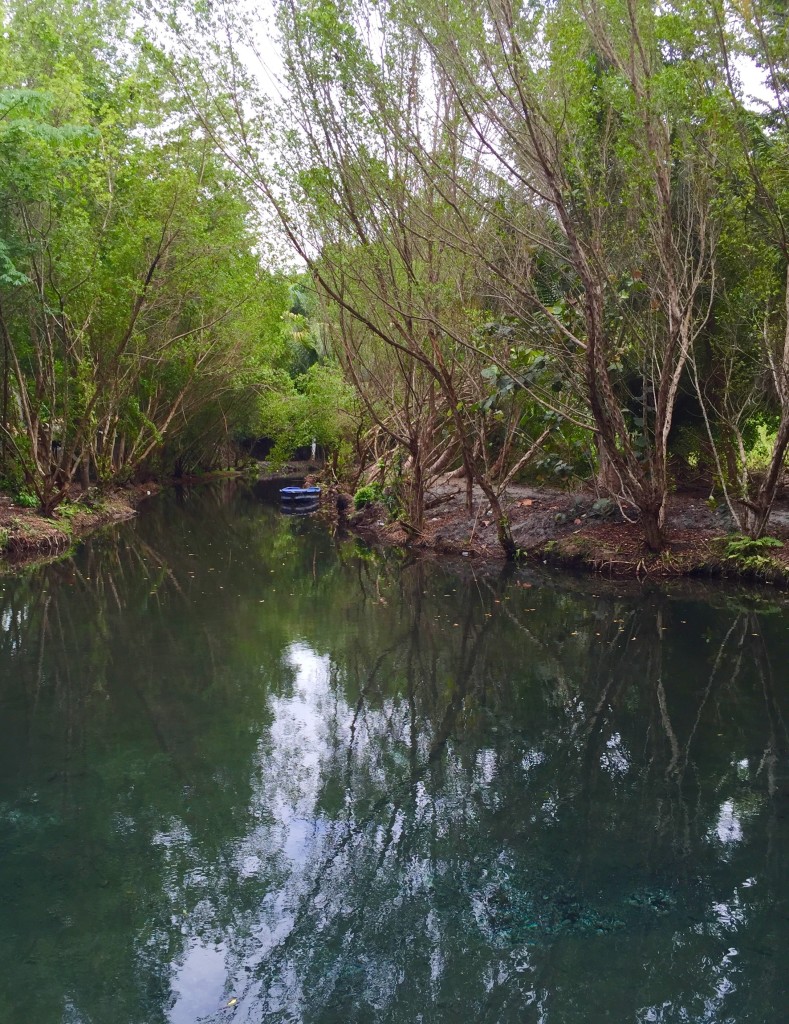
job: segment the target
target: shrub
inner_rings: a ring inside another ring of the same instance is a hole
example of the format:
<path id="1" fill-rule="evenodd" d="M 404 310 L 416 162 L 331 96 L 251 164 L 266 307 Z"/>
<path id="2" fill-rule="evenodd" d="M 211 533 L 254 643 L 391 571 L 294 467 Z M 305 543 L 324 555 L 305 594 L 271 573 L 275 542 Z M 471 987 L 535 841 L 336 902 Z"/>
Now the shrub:
<path id="1" fill-rule="evenodd" d="M 776 538 L 767 536 L 756 539 L 740 535 L 736 535 L 727 540 L 725 548 L 725 558 L 734 559 L 753 556 L 761 554 L 768 549 L 782 548 L 784 543 Z"/>
<path id="2" fill-rule="evenodd" d="M 21 507 L 30 508 L 36 508 L 39 504 L 39 500 L 36 495 L 28 491 L 22 491 L 18 492 L 15 498 L 15 503 Z"/>
<path id="3" fill-rule="evenodd" d="M 385 496 L 383 489 L 379 483 L 374 483 L 360 487 L 354 495 L 353 501 L 355 510 L 360 510 L 373 504 L 383 501 Z"/>
<path id="4" fill-rule="evenodd" d="M 774 537 L 765 537 L 754 539 L 745 536 L 737 535 L 727 539 L 724 550 L 724 558 L 735 563 L 740 571 L 752 573 L 758 576 L 768 576 L 777 570 L 781 570 L 781 564 L 767 554 L 770 549 L 783 548 L 783 543 Z"/>
<path id="5" fill-rule="evenodd" d="M 57 513 L 61 516 L 67 519 L 71 519 L 81 513 L 85 513 L 90 512 L 90 508 L 86 505 L 80 502 L 73 502 L 67 501 L 60 504 L 57 509 Z"/>

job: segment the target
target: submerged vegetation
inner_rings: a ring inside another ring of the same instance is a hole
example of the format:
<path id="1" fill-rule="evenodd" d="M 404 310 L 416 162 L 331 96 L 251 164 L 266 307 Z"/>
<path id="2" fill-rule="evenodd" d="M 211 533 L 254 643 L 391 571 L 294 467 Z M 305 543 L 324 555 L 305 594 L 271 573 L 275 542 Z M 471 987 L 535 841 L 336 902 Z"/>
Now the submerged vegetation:
<path id="1" fill-rule="evenodd" d="M 788 88 L 786 14 L 764 0 L 747 5 L 568 0 L 555 4 L 289 0 L 274 7 L 270 26 L 238 0 L 211 4 L 58 3 L 7 3 L 0 52 L 0 337 L 2 348 L 0 469 L 5 487 L 51 513 L 74 485 L 206 468 L 239 459 L 241 442 L 265 437 L 275 463 L 315 441 L 327 457 L 328 470 L 363 502 L 377 494 L 412 537 L 422 534 L 437 482 L 449 472 L 464 480 L 469 514 L 477 488 L 508 558 L 519 552 L 504 495 L 512 481 L 592 482 L 597 495 L 637 514 L 646 548 L 659 552 L 667 542 L 667 498 L 690 482 L 726 513 L 728 527 L 754 540 L 764 536 L 782 486 L 789 435 Z M 275 41 L 256 66 L 266 30 Z"/>

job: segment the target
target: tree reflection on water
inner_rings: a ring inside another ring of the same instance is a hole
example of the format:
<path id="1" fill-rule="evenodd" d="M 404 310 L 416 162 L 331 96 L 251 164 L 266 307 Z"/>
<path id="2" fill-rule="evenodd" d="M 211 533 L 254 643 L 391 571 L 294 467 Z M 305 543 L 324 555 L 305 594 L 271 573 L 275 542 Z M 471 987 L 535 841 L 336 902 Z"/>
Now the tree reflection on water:
<path id="1" fill-rule="evenodd" d="M 787 942 L 787 737 L 781 669 L 787 662 L 785 609 L 723 592 L 710 601 L 682 592 L 620 592 L 597 581 L 453 570 L 340 542 L 313 521 L 282 518 L 248 492 L 231 485 L 163 498 L 142 517 L 86 544 L 72 559 L 2 582 L 0 838 L 3 900 L 0 1013 L 46 1022 L 340 1021 L 778 1021 L 786 992 L 781 957 Z"/>

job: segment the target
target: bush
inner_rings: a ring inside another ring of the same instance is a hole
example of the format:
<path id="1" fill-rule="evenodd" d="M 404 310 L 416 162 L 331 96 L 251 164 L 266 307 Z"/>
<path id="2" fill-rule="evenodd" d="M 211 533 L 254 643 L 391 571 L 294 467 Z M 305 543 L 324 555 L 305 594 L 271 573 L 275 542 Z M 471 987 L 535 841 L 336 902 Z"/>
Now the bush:
<path id="1" fill-rule="evenodd" d="M 747 467 L 752 470 L 765 470 L 769 464 L 778 431 L 771 429 L 766 423 L 759 423 L 756 427 L 754 439 L 748 449 L 746 459 Z"/>
<path id="2" fill-rule="evenodd" d="M 783 543 L 778 539 L 771 537 L 764 537 L 755 539 L 740 535 L 735 535 L 727 540 L 724 550 L 724 556 L 727 561 L 731 561 L 742 571 L 752 573 L 758 576 L 767 577 L 777 569 L 781 569 L 781 564 L 767 554 L 769 550 L 783 547 Z"/>
<path id="3" fill-rule="evenodd" d="M 72 519 L 81 513 L 88 513 L 91 509 L 85 504 L 78 502 L 65 501 L 57 507 L 57 513 L 61 516 L 67 519 Z"/>
<path id="4" fill-rule="evenodd" d="M 734 559 L 758 555 L 769 549 L 782 548 L 784 543 L 776 538 L 767 536 L 756 539 L 741 535 L 737 535 L 727 539 L 724 556 L 728 559 Z"/>
<path id="5" fill-rule="evenodd" d="M 35 508 L 39 506 L 39 500 L 36 495 L 28 491 L 22 491 L 18 492 L 15 498 L 15 503 L 21 507 L 30 508 Z"/>
<path id="6" fill-rule="evenodd" d="M 371 505 L 384 500 L 384 491 L 379 483 L 373 483 L 359 488 L 354 495 L 353 501 L 355 510 L 360 510 Z"/>

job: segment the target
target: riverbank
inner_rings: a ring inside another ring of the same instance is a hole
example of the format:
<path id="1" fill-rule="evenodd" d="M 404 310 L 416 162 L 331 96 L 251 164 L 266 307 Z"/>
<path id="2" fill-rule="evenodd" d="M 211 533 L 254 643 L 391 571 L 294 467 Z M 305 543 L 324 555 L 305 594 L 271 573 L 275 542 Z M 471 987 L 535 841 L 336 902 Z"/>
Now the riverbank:
<path id="1" fill-rule="evenodd" d="M 771 525 L 772 542 L 744 543 L 733 534 L 725 509 L 711 507 L 703 495 L 685 492 L 670 496 L 668 519 L 668 545 L 659 555 L 646 550 L 634 510 L 587 493 L 518 485 L 509 488 L 504 503 L 521 559 L 622 579 L 720 578 L 770 584 L 789 591 L 789 501 L 783 499 L 777 504 Z M 397 521 L 389 522 L 384 507 L 376 505 L 354 512 L 351 497 L 330 489 L 324 490 L 323 514 L 372 544 L 491 563 L 504 562 L 489 506 L 481 492 L 474 489 L 471 514 L 467 511 L 465 486 L 447 477 L 432 494 L 423 531 L 416 537 Z M 133 517 L 143 500 L 161 489 L 162 484 L 150 483 L 73 493 L 50 519 L 0 493 L 0 565 L 20 566 L 64 555 L 78 539 L 98 528 Z M 274 469 L 262 463 L 257 479 L 268 483 L 299 479 L 317 468 L 312 464 L 295 462 Z M 221 477 L 246 475 L 237 471 L 224 474 L 208 474 L 187 482 L 206 483 Z"/>
<path id="2" fill-rule="evenodd" d="M 509 488 L 503 504 L 511 523 L 512 533 L 522 558 L 620 578 L 661 579 L 698 576 L 718 577 L 767 583 L 789 589 L 789 503 L 784 498 L 776 506 L 769 534 L 779 542 L 742 542 L 733 532 L 725 508 L 711 507 L 704 495 L 687 492 L 672 495 L 668 504 L 668 545 L 659 555 L 646 550 L 635 510 L 585 492 L 570 493 L 548 488 L 516 486 Z M 347 513 L 347 526 L 370 542 L 490 561 L 503 560 L 489 506 L 481 492 L 474 490 L 471 514 L 467 509 L 465 488 L 461 482 L 445 479 L 432 495 L 422 534 L 414 537 L 399 522 L 387 522 L 381 505 Z"/>
<path id="3" fill-rule="evenodd" d="M 284 465 L 274 467 L 264 461 L 252 476 L 249 469 L 218 471 L 176 479 L 90 489 L 86 494 L 76 485 L 52 517 L 46 517 L 7 494 L 0 493 L 0 569 L 4 565 L 16 567 L 62 556 L 80 539 L 98 528 L 128 519 L 135 515 L 141 503 L 148 497 L 159 492 L 164 486 L 205 484 L 218 480 L 248 478 L 273 483 L 298 479 L 319 468 L 315 463 L 292 460 Z"/>
<path id="4" fill-rule="evenodd" d="M 124 487 L 92 488 L 84 494 L 77 489 L 60 505 L 53 517 L 42 516 L 37 510 L 20 504 L 8 495 L 0 493 L 0 563 L 18 566 L 59 556 L 67 552 L 78 539 L 100 527 L 134 517 L 141 502 L 160 489 L 154 482 L 141 485 L 131 485 Z"/>

